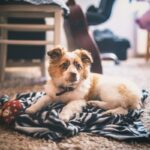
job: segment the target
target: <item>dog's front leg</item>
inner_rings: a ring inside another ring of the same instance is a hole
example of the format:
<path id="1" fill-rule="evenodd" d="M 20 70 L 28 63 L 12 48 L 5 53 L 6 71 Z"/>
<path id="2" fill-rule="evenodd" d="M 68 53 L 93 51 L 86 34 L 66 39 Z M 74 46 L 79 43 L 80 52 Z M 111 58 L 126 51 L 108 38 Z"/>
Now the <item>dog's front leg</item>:
<path id="1" fill-rule="evenodd" d="M 70 102 L 65 106 L 64 107 L 61 112 L 59 116 L 59 118 L 66 122 L 67 122 L 72 118 L 74 114 L 79 114 L 82 110 L 83 107 L 86 106 L 86 101 L 84 100 L 75 100 Z"/>
<path id="2" fill-rule="evenodd" d="M 25 112 L 29 114 L 33 114 L 37 112 L 48 105 L 50 102 L 51 101 L 50 96 L 46 95 L 45 95 L 41 97 L 36 103 L 31 105 L 30 107 L 25 110 Z"/>

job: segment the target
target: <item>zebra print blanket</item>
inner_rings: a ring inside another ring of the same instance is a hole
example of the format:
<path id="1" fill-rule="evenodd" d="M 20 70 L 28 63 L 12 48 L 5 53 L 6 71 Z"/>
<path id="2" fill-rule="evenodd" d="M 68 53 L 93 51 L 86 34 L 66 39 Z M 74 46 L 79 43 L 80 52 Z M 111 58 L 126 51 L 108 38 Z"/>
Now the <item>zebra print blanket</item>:
<path id="1" fill-rule="evenodd" d="M 67 123 L 59 119 L 58 115 L 59 113 L 62 109 L 64 105 L 61 103 L 56 102 L 58 103 L 53 103 L 39 112 L 31 116 L 27 114 L 23 113 L 18 116 L 15 120 L 14 124 L 14 128 L 15 130 L 30 136 L 35 137 L 54 140 L 58 140 L 75 135 L 76 135 L 81 132 L 84 132 L 96 134 L 101 136 L 110 137 L 119 140 L 146 140 L 150 141 L 150 134 L 144 127 L 140 119 L 141 113 L 142 115 L 143 110 L 137 110 L 131 111 L 126 115 L 125 116 L 121 115 L 101 115 L 101 114 L 104 110 L 90 106 L 86 106 L 83 110 L 81 114 L 79 116 L 75 116 Z M 43 92 L 34 92 L 30 93 L 25 93 L 19 94 L 15 97 L 22 103 L 24 109 L 25 109 L 38 100 L 41 96 L 45 95 L 45 93 Z M 143 90 L 143 94 L 142 103 L 147 98 L 148 94 L 147 92 Z"/>

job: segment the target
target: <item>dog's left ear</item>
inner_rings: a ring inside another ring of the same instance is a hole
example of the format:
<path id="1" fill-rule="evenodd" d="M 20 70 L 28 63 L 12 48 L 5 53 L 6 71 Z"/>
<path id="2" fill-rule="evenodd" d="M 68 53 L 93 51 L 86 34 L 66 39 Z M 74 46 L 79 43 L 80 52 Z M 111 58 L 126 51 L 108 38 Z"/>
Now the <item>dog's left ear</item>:
<path id="1" fill-rule="evenodd" d="M 75 53 L 81 58 L 82 62 L 86 64 L 90 64 L 93 63 L 93 59 L 91 55 L 87 50 L 81 49 L 80 50 L 78 49 L 74 51 L 76 52 Z"/>
<path id="2" fill-rule="evenodd" d="M 57 60 L 61 58 L 64 53 L 64 49 L 60 47 L 57 47 L 53 49 L 48 51 L 47 54 L 52 60 Z"/>

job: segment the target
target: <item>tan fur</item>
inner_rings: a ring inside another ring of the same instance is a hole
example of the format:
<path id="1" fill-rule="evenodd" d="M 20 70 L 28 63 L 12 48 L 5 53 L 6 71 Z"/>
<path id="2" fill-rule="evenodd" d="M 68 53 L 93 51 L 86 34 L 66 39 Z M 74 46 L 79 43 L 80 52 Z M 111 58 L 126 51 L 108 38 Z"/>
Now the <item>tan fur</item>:
<path id="1" fill-rule="evenodd" d="M 86 96 L 85 97 L 86 100 L 89 101 L 87 100 L 97 99 L 98 95 L 96 95 L 95 90 L 96 92 L 96 87 L 97 81 L 98 79 L 96 74 L 93 74 L 92 73 L 93 77 L 90 82 L 91 82 L 91 85 L 89 90 Z"/>
<path id="2" fill-rule="evenodd" d="M 127 104 L 128 104 L 127 107 L 133 109 L 139 109 L 141 104 L 140 101 L 136 101 L 139 99 L 139 96 L 132 92 L 133 91 L 128 90 L 127 86 L 125 84 L 121 84 L 119 85 L 118 86 L 118 92 L 122 95 L 123 95 L 125 99 Z M 130 97 L 130 101 L 129 99 Z"/>
<path id="3" fill-rule="evenodd" d="M 51 75 L 51 80 L 49 80 L 45 86 L 45 91 L 47 95 L 41 98 L 38 102 L 34 104 L 25 111 L 28 113 L 34 113 L 38 111 L 43 107 L 47 106 L 51 102 L 60 100 L 66 104 L 59 116 L 62 120 L 67 121 L 75 114 L 82 112 L 82 107 L 86 106 L 86 103 L 93 106 L 102 108 L 107 110 L 104 113 L 105 115 L 110 113 L 115 114 L 126 114 L 128 111 L 128 109 L 140 109 L 140 104 L 141 92 L 135 84 L 130 81 L 124 79 L 108 77 L 104 75 L 93 73 L 90 72 L 90 67 L 93 60 L 91 56 L 87 51 L 82 49 L 80 50 L 78 49 L 72 52 L 68 52 L 62 48 L 59 47 L 47 52 L 50 57 L 50 64 L 48 70 L 50 77 Z M 58 95 L 57 94 L 62 92 L 66 88 L 70 87 L 74 89 L 71 91 L 66 91 L 62 94 Z"/>

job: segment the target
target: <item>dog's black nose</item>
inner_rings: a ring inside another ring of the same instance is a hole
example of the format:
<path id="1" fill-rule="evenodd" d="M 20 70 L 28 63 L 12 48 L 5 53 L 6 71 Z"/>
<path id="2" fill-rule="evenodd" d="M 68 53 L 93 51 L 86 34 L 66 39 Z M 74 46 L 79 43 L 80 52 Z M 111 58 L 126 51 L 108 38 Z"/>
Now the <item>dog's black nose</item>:
<path id="1" fill-rule="evenodd" d="M 77 74 L 73 72 L 71 72 L 70 75 L 71 81 L 76 81 L 77 79 Z"/>

